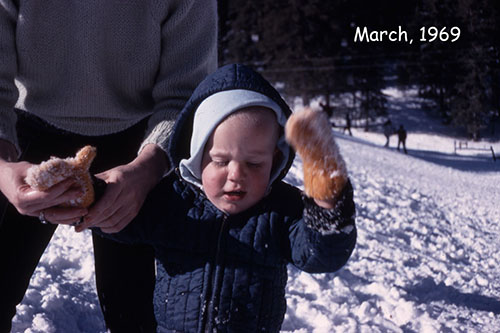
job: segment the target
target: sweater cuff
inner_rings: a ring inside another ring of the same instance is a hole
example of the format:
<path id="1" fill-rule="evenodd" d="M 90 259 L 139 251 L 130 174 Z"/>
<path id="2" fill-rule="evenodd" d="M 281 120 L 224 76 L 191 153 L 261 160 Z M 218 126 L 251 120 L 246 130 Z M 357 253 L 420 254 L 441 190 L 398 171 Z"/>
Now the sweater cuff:
<path id="1" fill-rule="evenodd" d="M 157 112 L 153 114 L 148 122 L 148 126 L 145 138 L 140 147 L 138 153 L 140 153 L 145 146 L 149 144 L 154 144 L 158 146 L 167 153 L 168 142 L 170 138 L 174 124 L 178 115 L 178 111 L 169 110 L 171 111 L 165 111 Z"/>
<path id="2" fill-rule="evenodd" d="M 346 234 L 350 234 L 355 228 L 354 222 L 355 216 L 355 205 L 353 199 L 353 189 L 351 183 L 348 181 L 341 193 L 335 205 L 332 209 L 326 209 L 317 205 L 313 199 L 303 194 L 304 210 L 304 223 L 310 228 L 324 235 L 345 233 Z"/>

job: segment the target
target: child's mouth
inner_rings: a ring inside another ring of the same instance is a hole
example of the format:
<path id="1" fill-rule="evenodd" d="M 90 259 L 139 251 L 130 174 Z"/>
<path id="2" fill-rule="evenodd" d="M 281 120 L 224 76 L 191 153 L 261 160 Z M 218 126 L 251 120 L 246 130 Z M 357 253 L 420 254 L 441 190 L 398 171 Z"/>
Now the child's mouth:
<path id="1" fill-rule="evenodd" d="M 229 191 L 224 193 L 225 198 L 230 201 L 236 201 L 240 200 L 245 196 L 246 192 L 242 191 Z"/>

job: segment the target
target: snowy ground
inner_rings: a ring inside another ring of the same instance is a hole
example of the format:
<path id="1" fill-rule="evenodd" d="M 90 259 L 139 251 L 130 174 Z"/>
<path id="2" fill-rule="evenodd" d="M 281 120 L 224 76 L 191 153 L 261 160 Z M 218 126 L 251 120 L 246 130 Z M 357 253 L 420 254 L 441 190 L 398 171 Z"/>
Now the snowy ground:
<path id="1" fill-rule="evenodd" d="M 402 121 L 409 130 L 408 144 L 409 156 L 396 151 L 394 136 L 389 148 L 382 148 L 385 139 L 381 134 L 354 129 L 352 138 L 336 132 L 339 145 L 347 163 L 355 190 L 355 198 L 357 209 L 358 243 L 350 262 L 337 273 L 311 275 L 290 267 L 287 294 L 288 309 L 282 330 L 289 332 L 500 332 L 500 181 L 500 161 L 493 162 L 490 153 L 464 151 L 454 155 L 453 142 L 457 138 L 448 131 L 446 135 L 438 123 L 413 107 L 412 98 L 389 90 L 391 111 L 396 126 Z M 60 227 L 40 262 L 22 304 L 18 306 L 12 332 L 64 332 L 105 332 L 95 292 L 91 243 L 89 233 L 76 234 L 69 228 Z M 286 179 L 300 187 L 301 162 L 297 160 Z M 492 145 L 496 153 L 500 154 L 500 141 L 496 140 L 471 144 L 481 148 Z"/>

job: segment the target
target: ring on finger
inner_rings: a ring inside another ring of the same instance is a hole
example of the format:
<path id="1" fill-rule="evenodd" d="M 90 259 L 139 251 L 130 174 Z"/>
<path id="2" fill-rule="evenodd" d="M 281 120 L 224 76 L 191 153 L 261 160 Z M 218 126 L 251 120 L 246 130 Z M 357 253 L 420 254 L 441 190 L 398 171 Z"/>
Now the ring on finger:
<path id="1" fill-rule="evenodd" d="M 79 220 L 74 222 L 74 223 L 71 224 L 71 226 L 78 226 L 83 223 L 83 221 L 84 217 L 82 215 Z"/>
<path id="2" fill-rule="evenodd" d="M 46 219 L 44 211 L 40 211 L 39 215 L 38 217 L 41 223 L 44 224 L 49 224 L 49 221 L 47 220 Z"/>

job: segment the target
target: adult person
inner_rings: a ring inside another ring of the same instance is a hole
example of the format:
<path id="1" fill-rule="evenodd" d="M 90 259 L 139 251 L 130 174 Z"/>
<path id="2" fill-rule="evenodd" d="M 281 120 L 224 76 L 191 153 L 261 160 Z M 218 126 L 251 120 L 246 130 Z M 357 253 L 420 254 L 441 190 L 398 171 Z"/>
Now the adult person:
<path id="1" fill-rule="evenodd" d="M 394 128 L 390 119 L 389 119 L 384 123 L 383 128 L 383 132 L 386 139 L 386 141 L 384 147 L 388 147 L 389 145 L 390 137 L 393 133 L 394 135 Z"/>
<path id="2" fill-rule="evenodd" d="M 134 219 L 149 191 L 161 178 L 168 166 L 164 151 L 176 116 L 198 83 L 208 74 L 216 69 L 217 13 L 215 0 L 129 1 L 125 2 L 91 1 L 42 2 L 27 0 L 3 0 L 0 6 L 0 190 L 9 202 L 0 214 L 0 332 L 9 332 L 16 305 L 22 300 L 34 269 L 58 224 L 73 224 L 85 215 L 85 220 L 103 229 L 110 228 L 122 229 Z M 152 249 L 145 247 L 133 247 L 113 242 L 93 234 L 97 291 L 107 328 L 112 332 L 154 332 L 156 328 L 152 306 L 152 296 L 154 285 L 154 262 Z M 23 182 L 27 168 L 54 155 L 63 157 L 73 155 L 84 143 L 97 146 L 97 156 L 91 171 L 107 183 L 103 196 L 90 209 L 56 208 L 58 204 L 74 197 L 80 191 L 69 181 L 64 181 L 45 192 L 34 191 Z"/>
<path id="3" fill-rule="evenodd" d="M 344 129 L 343 127 L 343 132 L 344 134 L 346 130 L 348 132 L 351 137 L 352 135 L 351 126 L 352 124 L 351 119 L 349 113 L 346 113 L 345 118 L 346 123 Z"/>
<path id="4" fill-rule="evenodd" d="M 329 120 L 332 117 L 334 109 L 329 103 L 330 102 L 322 103 L 324 102 L 320 102 L 319 104 L 321 108 L 322 111 L 325 112 Z"/>
<path id="5" fill-rule="evenodd" d="M 407 132 L 402 123 L 397 131 L 398 137 L 398 142 L 397 149 L 399 152 L 400 148 L 401 143 L 405 154 L 407 154 L 406 144 Z"/>

